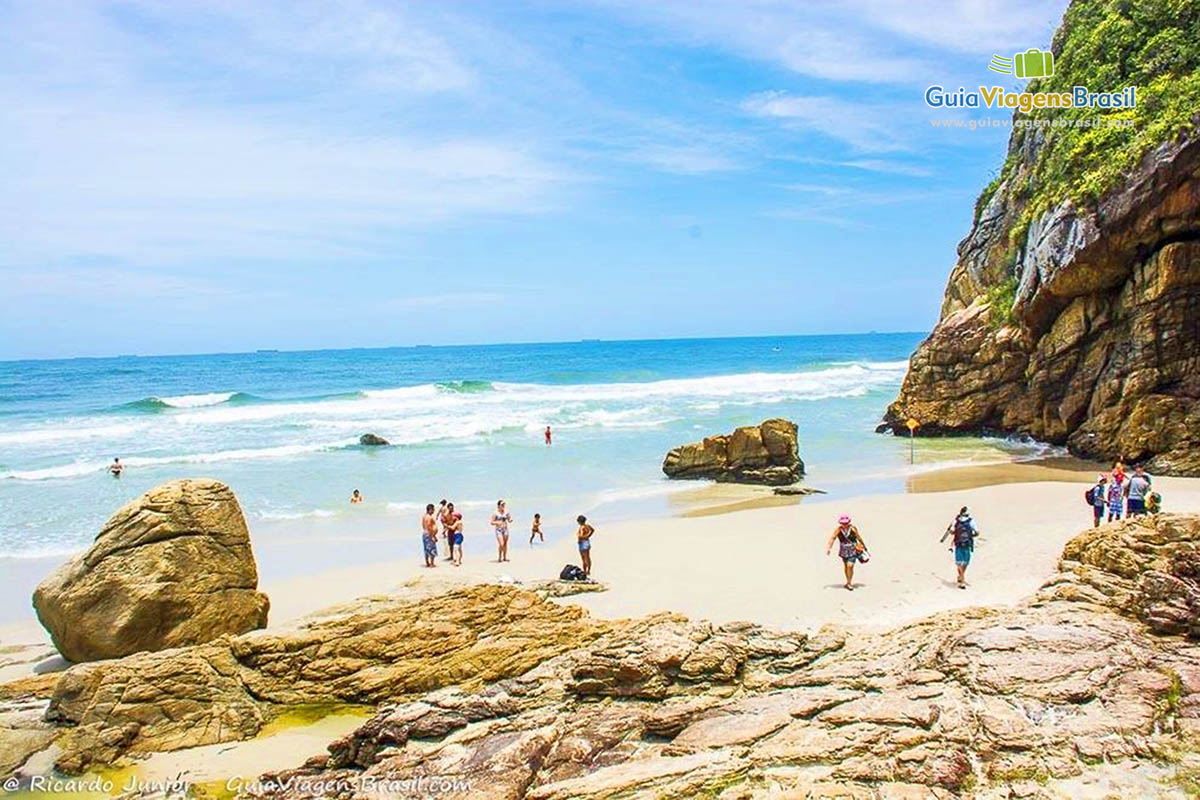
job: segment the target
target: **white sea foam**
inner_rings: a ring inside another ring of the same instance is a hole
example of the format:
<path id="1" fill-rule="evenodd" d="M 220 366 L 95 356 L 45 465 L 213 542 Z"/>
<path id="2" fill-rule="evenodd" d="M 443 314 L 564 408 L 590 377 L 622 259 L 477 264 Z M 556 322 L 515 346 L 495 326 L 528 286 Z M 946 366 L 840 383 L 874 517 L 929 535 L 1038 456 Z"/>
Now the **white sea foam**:
<path id="1" fill-rule="evenodd" d="M 0 473 L 0 479 L 35 480 L 70 478 L 102 471 L 116 454 L 130 467 L 170 464 L 198 464 L 257 459 L 288 459 L 354 443 L 363 432 L 375 432 L 394 444 L 412 446 L 448 441 L 486 440 L 507 431 L 537 432 L 548 423 L 557 429 L 652 429 L 695 415 L 711 416 L 725 407 L 747 407 L 861 396 L 874 390 L 892 391 L 902 379 L 906 363 L 862 361 L 794 372 L 757 372 L 640 382 L 588 384 L 541 384 L 481 381 L 450 385 L 433 384 L 370 390 L 313 400 L 228 403 L 233 392 L 181 395 L 162 399 L 173 411 L 132 421 L 114 422 L 111 417 L 78 418 L 51 428 L 1 431 L 0 444 L 13 448 L 0 454 L 10 471 Z M 48 442 L 79 455 L 70 463 L 33 468 L 46 455 L 37 446 Z M 221 443 L 253 441 L 259 446 L 222 449 Z M 147 443 L 170 454 L 140 455 Z"/>
<path id="2" fill-rule="evenodd" d="M 234 396 L 235 392 L 217 392 L 163 397 L 157 399 L 165 405 L 177 408 L 194 408 L 218 405 L 226 402 Z"/>
<path id="3" fill-rule="evenodd" d="M 303 454 L 324 451 L 346 446 L 353 443 L 348 441 L 330 443 L 303 445 L 287 445 L 255 449 L 251 448 L 150 457 L 133 456 L 122 460 L 126 467 L 151 466 L 169 464 L 203 464 L 245 460 L 285 458 Z M 33 470 L 16 470 L 0 473 L 0 479 L 11 479 L 33 481 L 75 477 L 104 471 L 109 465 L 109 461 L 88 461 L 78 460 L 69 464 Z"/>
<path id="4" fill-rule="evenodd" d="M 326 509 L 311 509 L 313 510 L 292 512 L 278 511 L 259 511 L 255 514 L 259 519 L 276 521 L 295 520 L 309 518 L 330 518 L 336 516 L 337 512 Z"/>
<path id="5" fill-rule="evenodd" d="M 61 441 L 73 441 L 91 439 L 117 439 L 129 436 L 148 427 L 143 424 L 129 423 L 90 425 L 84 422 L 73 420 L 51 422 L 53 427 L 26 429 L 0 433 L 0 445 L 40 444 Z"/>

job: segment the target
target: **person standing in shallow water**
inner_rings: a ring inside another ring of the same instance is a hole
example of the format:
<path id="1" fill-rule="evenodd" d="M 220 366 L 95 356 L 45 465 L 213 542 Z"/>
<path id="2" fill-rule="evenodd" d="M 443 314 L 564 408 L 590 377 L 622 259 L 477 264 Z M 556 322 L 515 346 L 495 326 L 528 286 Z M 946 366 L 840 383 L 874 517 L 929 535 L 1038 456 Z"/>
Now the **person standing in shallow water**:
<path id="1" fill-rule="evenodd" d="M 544 432 L 544 437 L 545 445 L 550 446 L 552 443 L 552 437 L 551 426 L 547 425 Z"/>
<path id="2" fill-rule="evenodd" d="M 843 562 L 845 581 L 844 588 L 853 591 L 854 565 L 858 562 L 866 548 L 865 543 L 856 527 L 852 524 L 851 519 L 847 514 L 839 517 L 837 527 L 827 542 L 826 555 L 831 553 L 834 542 L 838 542 L 838 555 Z"/>
<path id="3" fill-rule="evenodd" d="M 110 466 L 108 471 L 111 473 L 114 478 L 120 478 L 124 468 L 117 457 L 114 457 L 113 463 Z"/>
<path id="4" fill-rule="evenodd" d="M 540 513 L 535 513 L 532 520 L 530 540 L 529 541 L 531 547 L 534 543 L 535 536 L 539 541 L 544 543 L 544 538 L 541 526 L 541 517 Z"/>
<path id="5" fill-rule="evenodd" d="M 947 528 L 940 541 L 944 542 L 953 533 L 953 545 L 954 555 L 957 572 L 957 585 L 961 590 L 966 588 L 965 575 L 973 552 L 975 537 L 979 534 L 967 507 L 963 506 L 954 520 Z"/>
<path id="6" fill-rule="evenodd" d="M 426 506 L 425 513 L 421 520 L 422 532 L 422 539 L 425 567 L 430 568 L 436 567 L 438 530 L 438 523 L 435 514 L 435 506 L 431 503 Z"/>
<path id="7" fill-rule="evenodd" d="M 577 518 L 578 527 L 577 530 L 577 544 L 580 554 L 582 562 L 582 568 L 585 576 L 590 577 L 592 567 L 591 554 L 591 539 L 595 532 L 593 526 L 588 524 L 586 516 L 580 514 Z"/>

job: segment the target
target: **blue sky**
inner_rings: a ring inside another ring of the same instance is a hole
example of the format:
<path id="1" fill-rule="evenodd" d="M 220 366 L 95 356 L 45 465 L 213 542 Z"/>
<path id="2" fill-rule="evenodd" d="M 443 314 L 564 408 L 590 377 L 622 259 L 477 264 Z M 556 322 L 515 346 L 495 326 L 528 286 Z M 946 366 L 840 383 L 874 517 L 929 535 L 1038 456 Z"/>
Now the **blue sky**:
<path id="1" fill-rule="evenodd" d="M 954 117 L 924 107 L 925 86 L 1017 85 L 985 68 L 991 55 L 1047 46 L 1066 2 L 966 0 L 938 3 L 599 0 L 579 3 L 285 2 L 0 2 L 0 358 L 551 340 L 915 330 L 932 327 L 957 243 L 970 227 L 973 199 L 1001 163 L 1007 130 L 932 129 L 930 119 Z"/>

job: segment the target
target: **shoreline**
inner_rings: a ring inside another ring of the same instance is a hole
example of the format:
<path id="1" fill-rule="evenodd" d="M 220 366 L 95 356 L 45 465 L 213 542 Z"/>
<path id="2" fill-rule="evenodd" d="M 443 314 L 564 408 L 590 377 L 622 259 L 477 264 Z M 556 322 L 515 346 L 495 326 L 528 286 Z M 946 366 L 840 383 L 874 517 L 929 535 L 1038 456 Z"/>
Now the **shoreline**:
<path id="1" fill-rule="evenodd" d="M 607 584 L 609 591 L 566 598 L 605 618 L 634 617 L 667 610 L 719 623 L 745 619 L 779 629 L 813 630 L 830 621 L 875 627 L 899 624 L 942 610 L 970 605 L 1011 605 L 1032 593 L 1053 569 L 1063 544 L 1090 524 L 1090 512 L 1080 498 L 1096 467 L 1071 458 L 936 469 L 911 476 L 904 492 L 887 494 L 778 496 L 768 487 L 721 484 L 684 485 L 670 495 L 673 515 L 597 524 L 594 578 Z M 261 557 L 278 549 L 254 544 L 260 563 L 260 588 L 271 598 L 270 629 L 285 627 L 310 614 L 366 596 L 392 594 L 405 584 L 503 582 L 527 583 L 556 577 L 564 564 L 580 562 L 571 536 L 562 534 L 530 548 L 524 526 L 514 528 L 510 563 L 497 564 L 491 531 L 477 524 L 468 532 L 465 564 L 459 569 L 440 559 L 433 570 L 421 566 L 416 533 L 371 540 L 376 559 L 274 578 Z M 31 610 L 25 619 L 0 622 L 0 682 L 62 667 Z M 960 505 L 970 506 L 983 533 L 965 592 L 954 588 L 952 558 L 937 538 Z M 857 592 L 843 590 L 840 563 L 822 551 L 839 513 L 851 513 L 871 550 L 873 561 L 856 569 Z M 1164 477 L 1154 481 L 1171 511 L 1200 511 L 1200 479 Z M 1015 521 L 1012 508 L 1038 509 L 1037 516 Z M 286 542 L 303 557 L 307 542 Z"/>

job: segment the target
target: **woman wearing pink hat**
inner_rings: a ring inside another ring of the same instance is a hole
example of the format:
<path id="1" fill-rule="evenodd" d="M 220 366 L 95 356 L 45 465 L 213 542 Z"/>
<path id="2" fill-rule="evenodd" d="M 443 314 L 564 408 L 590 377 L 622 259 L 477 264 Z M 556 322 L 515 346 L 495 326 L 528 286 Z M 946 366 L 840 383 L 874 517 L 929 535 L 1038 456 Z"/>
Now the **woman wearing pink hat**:
<path id="1" fill-rule="evenodd" d="M 866 546 L 864 541 L 848 515 L 840 515 L 838 522 L 838 526 L 827 542 L 826 555 L 830 555 L 834 541 L 838 542 L 839 556 L 843 562 L 845 578 L 845 589 L 853 591 L 853 582 L 854 566 L 857 561 L 866 561 Z"/>

